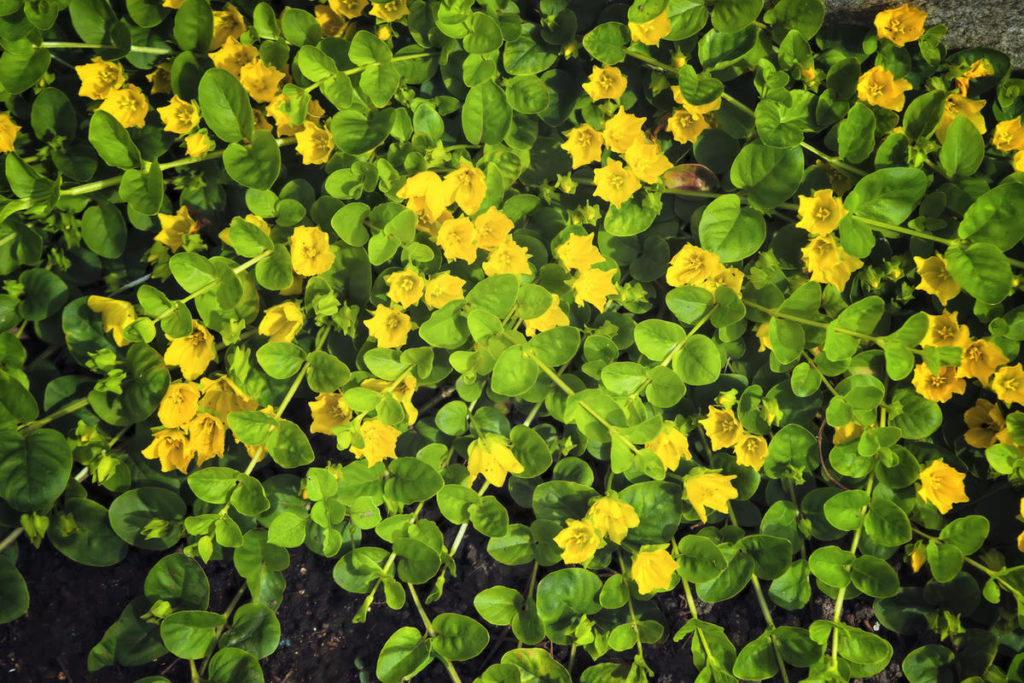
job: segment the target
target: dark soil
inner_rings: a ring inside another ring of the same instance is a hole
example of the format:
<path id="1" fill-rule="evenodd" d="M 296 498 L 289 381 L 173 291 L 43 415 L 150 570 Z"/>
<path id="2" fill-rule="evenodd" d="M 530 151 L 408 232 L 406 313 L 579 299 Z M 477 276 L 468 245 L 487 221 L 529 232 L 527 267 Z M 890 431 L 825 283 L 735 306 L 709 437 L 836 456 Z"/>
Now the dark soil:
<path id="1" fill-rule="evenodd" d="M 95 683 L 121 683 L 160 673 L 175 681 L 188 681 L 186 664 L 169 655 L 141 668 L 109 667 L 93 674 L 86 671 L 87 654 L 131 598 L 141 594 L 145 575 L 162 554 L 133 550 L 122 564 L 108 568 L 91 568 L 76 564 L 46 545 L 37 551 L 24 545 L 18 564 L 29 585 L 32 603 L 27 616 L 0 628 L 0 681 Z M 363 597 L 344 592 L 332 581 L 333 562 L 301 548 L 292 551 L 292 564 L 286 572 L 287 588 L 278 614 L 283 629 L 280 649 L 262 662 L 268 683 L 372 683 L 377 656 L 386 639 L 400 626 L 423 627 L 411 604 L 396 613 L 385 606 L 382 593 L 364 625 L 350 622 Z M 431 616 L 447 611 L 476 615 L 471 600 L 479 590 L 502 583 L 525 591 L 529 578 L 529 567 L 506 567 L 488 559 L 482 538 L 470 532 L 458 556 L 459 576 L 449 578 L 441 600 L 425 607 Z M 664 594 L 656 601 L 666 621 L 666 636 L 660 644 L 644 647 L 645 659 L 655 671 L 655 683 L 678 683 L 695 680 L 688 639 L 678 644 L 670 638 L 689 618 L 682 595 Z M 765 625 L 754 596 L 748 590 L 735 599 L 714 606 L 698 602 L 700 618 L 723 626 L 738 649 L 761 633 Z M 211 585 L 211 610 L 223 610 L 241 584 L 230 563 L 212 562 L 206 567 Z M 504 652 L 515 647 L 515 640 L 507 628 L 491 628 L 491 642 L 481 658 L 456 666 L 464 681 L 471 681 Z M 832 600 L 819 596 L 799 614 L 775 609 L 773 617 L 781 624 L 806 625 L 818 618 L 831 618 Z M 867 628 L 878 628 L 868 601 L 850 601 L 847 622 Z M 901 639 L 895 638 L 893 664 L 871 681 L 885 683 L 904 680 L 898 665 L 907 651 L 901 648 Z M 434 663 L 418 679 L 425 681 L 447 681 L 447 675 Z M 555 646 L 551 653 L 566 664 L 569 648 Z M 576 674 L 590 662 L 582 650 L 577 655 Z M 430 591 L 432 583 L 420 588 L 421 599 Z"/>

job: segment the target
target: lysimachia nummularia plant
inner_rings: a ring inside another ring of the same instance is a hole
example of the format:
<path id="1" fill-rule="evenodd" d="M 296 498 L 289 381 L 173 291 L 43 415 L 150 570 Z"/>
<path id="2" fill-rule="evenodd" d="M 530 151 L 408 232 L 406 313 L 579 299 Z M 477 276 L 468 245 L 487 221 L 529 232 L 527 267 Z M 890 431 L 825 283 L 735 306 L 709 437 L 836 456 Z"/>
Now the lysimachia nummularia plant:
<path id="1" fill-rule="evenodd" d="M 903 638 L 899 663 L 908 681 L 1020 681 L 1024 664 L 1024 541 L 1020 489 L 1024 482 L 1024 302 L 1018 292 L 1024 267 L 1024 81 L 1012 77 L 1006 55 L 985 48 L 949 53 L 923 11 L 907 5 L 880 12 L 873 30 L 823 28 L 823 0 L 634 0 L 413 0 L 276 3 L 247 0 L 0 0 L 0 143 L 5 171 L 0 200 L 0 522 L 0 622 L 20 618 L 30 600 L 16 557 L 45 542 L 82 565 L 113 566 L 133 547 L 152 552 L 155 562 L 138 594 L 90 651 L 89 668 L 139 665 L 168 654 L 189 661 L 192 682 L 263 681 L 259 662 L 277 649 L 289 549 L 301 546 L 335 561 L 336 600 L 357 601 L 356 622 L 408 606 L 412 621 L 390 635 L 373 667 L 378 680 L 647 681 L 652 643 L 694 663 L 700 680 L 844 681 L 880 673 Z M 433 607 L 458 578 L 459 548 L 470 533 L 485 541 L 487 562 L 524 566 L 523 584 L 489 586 L 458 614 Z M 760 607 L 758 636 L 742 643 L 697 607 L 751 596 Z M 223 612 L 211 611 L 207 562 L 232 562 L 242 588 Z M 852 604 L 873 608 L 878 632 L 846 619 Z M 667 630 L 666 595 L 686 606 L 682 629 Z M 488 646 L 496 627 L 510 627 L 512 638 Z"/>

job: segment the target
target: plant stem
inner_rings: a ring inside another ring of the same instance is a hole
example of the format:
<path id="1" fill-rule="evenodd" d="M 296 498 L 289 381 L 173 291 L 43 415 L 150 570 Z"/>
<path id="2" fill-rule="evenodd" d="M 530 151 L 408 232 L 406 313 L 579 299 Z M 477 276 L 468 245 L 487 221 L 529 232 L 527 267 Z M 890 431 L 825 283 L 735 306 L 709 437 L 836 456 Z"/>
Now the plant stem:
<path id="1" fill-rule="evenodd" d="M 834 626 L 832 634 L 832 669 L 838 668 L 839 630 L 838 626 L 841 622 L 841 615 L 846 593 L 846 586 L 839 589 L 835 601 L 833 620 Z M 851 544 L 850 553 L 855 555 L 860 542 L 867 510 L 866 504 L 860 511 L 860 520 Z M 865 491 L 870 499 L 874 483 L 874 473 L 872 469 Z M 885 422 L 880 420 L 883 427 Z"/>
<path id="2" fill-rule="evenodd" d="M 218 640 L 220 636 L 227 624 L 227 620 L 232 614 L 243 596 L 248 589 L 246 584 L 244 584 L 236 593 L 224 612 L 225 620 L 225 624 L 217 627 L 214 632 L 214 643 Z M 202 664 L 199 668 L 200 675 L 204 675 L 207 669 L 210 660 L 214 653 L 210 652 L 204 659 Z"/>
<path id="3" fill-rule="evenodd" d="M 631 595 L 627 588 L 627 601 L 630 617 L 630 624 L 636 637 L 636 645 L 639 659 L 644 668 L 649 672 L 651 671 L 644 659 L 643 650 L 638 623 L 634 609 Z M 617 555 L 622 576 L 627 576 L 624 560 L 620 551 Z"/>
<path id="4" fill-rule="evenodd" d="M 744 304 L 748 307 L 756 309 L 769 315 L 769 316 L 791 321 L 804 325 L 816 327 L 827 330 L 830 329 L 830 324 L 822 321 L 812 320 L 781 312 L 777 309 L 772 309 L 744 299 Z M 856 331 L 843 328 L 835 327 L 835 331 L 841 333 L 860 339 L 866 340 L 881 346 L 885 342 L 883 338 L 865 334 Z"/>
<path id="5" fill-rule="evenodd" d="M 107 49 L 118 49 L 118 46 L 103 44 L 54 41 L 43 41 L 38 47 L 49 49 L 86 49 L 90 50 Z M 132 45 L 129 51 L 145 54 L 167 55 L 174 53 L 174 49 L 170 48 L 142 46 L 138 46 Z"/>
<path id="6" fill-rule="evenodd" d="M 686 600 L 692 618 L 699 621 L 695 601 L 689 581 L 683 579 L 681 582 L 683 587 Z M 698 626 L 694 629 L 709 661 L 716 661 L 703 633 Z"/>
<path id="7" fill-rule="evenodd" d="M 424 608 L 413 585 L 407 582 L 407 586 L 417 611 L 423 622 L 427 635 L 432 638 L 437 637 L 437 632 L 434 628 L 431 620 L 426 613 Z M 445 658 L 435 653 L 435 655 L 444 665 L 454 683 L 461 683 L 461 680 L 452 663 Z"/>
<path id="8" fill-rule="evenodd" d="M 87 406 L 89 403 L 88 397 L 83 397 L 66 404 L 65 406 L 41 418 L 25 423 L 18 428 L 18 431 L 22 431 L 26 433 L 32 432 L 57 419 Z"/>
<path id="9" fill-rule="evenodd" d="M 675 344 L 669 351 L 659 365 L 659 367 L 668 367 L 685 346 L 689 340 L 709 319 L 718 308 L 718 303 L 711 307 L 705 315 L 697 321 L 691 329 L 685 334 L 684 338 Z M 648 375 L 628 397 L 627 402 L 636 399 L 639 395 L 653 380 Z"/>
<path id="10" fill-rule="evenodd" d="M 531 600 L 535 585 L 539 566 L 538 562 L 535 560 L 533 563 L 528 589 L 525 595 L 525 600 L 527 601 Z M 522 648 L 523 642 L 517 638 L 517 642 L 516 649 Z"/>

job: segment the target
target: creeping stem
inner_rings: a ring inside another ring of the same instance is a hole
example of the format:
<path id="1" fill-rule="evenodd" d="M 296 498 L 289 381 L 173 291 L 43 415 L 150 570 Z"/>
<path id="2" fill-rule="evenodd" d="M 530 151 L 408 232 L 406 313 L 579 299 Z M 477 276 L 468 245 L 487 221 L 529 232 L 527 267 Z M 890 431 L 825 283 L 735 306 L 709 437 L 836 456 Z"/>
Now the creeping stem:
<path id="1" fill-rule="evenodd" d="M 833 621 L 835 625 L 832 634 L 832 668 L 836 669 L 838 665 L 839 633 L 838 626 L 841 622 L 841 615 L 846 593 L 846 587 L 839 588 L 835 602 Z M 851 555 L 855 555 L 862 535 L 867 509 L 867 504 L 859 512 L 859 524 L 855 531 L 850 550 Z M 874 485 L 874 473 L 873 468 L 865 490 L 870 500 L 871 493 Z M 880 423 L 884 426 L 884 420 Z"/>
<path id="2" fill-rule="evenodd" d="M 431 638 L 437 637 L 438 634 L 425 610 L 413 585 L 407 582 L 406 584 L 415 606 L 423 622 L 427 636 Z M 435 652 L 433 655 L 443 663 L 453 683 L 461 683 L 461 680 L 452 663 L 448 660 Z"/>

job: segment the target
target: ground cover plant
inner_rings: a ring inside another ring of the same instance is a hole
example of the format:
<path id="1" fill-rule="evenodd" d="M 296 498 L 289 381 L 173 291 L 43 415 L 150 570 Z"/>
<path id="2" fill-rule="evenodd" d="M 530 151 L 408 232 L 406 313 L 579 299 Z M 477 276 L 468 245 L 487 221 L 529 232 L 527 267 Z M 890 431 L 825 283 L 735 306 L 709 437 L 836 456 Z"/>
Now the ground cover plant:
<path id="1" fill-rule="evenodd" d="M 982 48 L 949 54 L 923 12 L 906 5 L 879 13 L 873 31 L 823 29 L 823 1 L 673 0 L 598 3 L 566 0 L 341 0 L 293 5 L 199 0 L 0 0 L 0 145 L 5 169 L 0 205 L 0 496 L 0 623 L 18 620 L 32 604 L 18 565 L 44 542 L 83 566 L 115 566 L 133 546 L 152 555 L 143 590 L 94 642 L 88 668 L 141 665 L 168 654 L 188 662 L 186 681 L 263 681 L 260 663 L 288 636 L 277 618 L 291 549 L 303 547 L 334 562 L 335 600 L 356 602 L 356 623 L 412 604 L 421 621 L 399 627 L 361 675 L 367 680 L 646 681 L 645 649 L 667 641 L 698 670 L 697 680 L 845 681 L 879 674 L 907 636 L 926 640 L 896 661 L 908 681 L 1021 681 L 1024 658 L 1024 500 L 1024 411 L 1024 311 L 1018 294 L 1024 221 L 1024 96 L 1004 54 Z M 487 587 L 459 612 L 435 608 L 460 577 L 467 535 L 486 539 L 486 562 L 527 568 L 528 582 Z M 735 604 L 753 594 L 764 622 L 746 643 L 698 613 L 698 604 Z M 231 561 L 244 585 L 223 612 L 211 611 L 207 562 Z M 679 595 L 688 617 L 673 633 L 657 600 Z M 872 606 L 878 630 L 844 619 L 855 599 Z M 831 610 L 805 622 L 792 617 L 823 597 Z M 513 635 L 488 646 L 498 627 Z"/>

